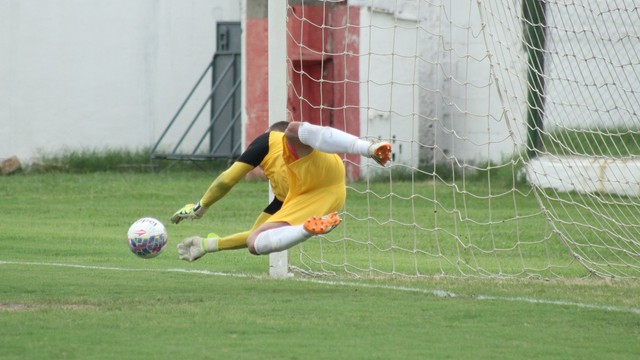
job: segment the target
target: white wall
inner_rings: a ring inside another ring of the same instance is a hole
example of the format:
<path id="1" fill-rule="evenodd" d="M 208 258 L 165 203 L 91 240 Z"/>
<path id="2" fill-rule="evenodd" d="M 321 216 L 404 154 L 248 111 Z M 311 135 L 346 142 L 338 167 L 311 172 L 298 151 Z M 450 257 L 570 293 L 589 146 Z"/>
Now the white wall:
<path id="1" fill-rule="evenodd" d="M 419 162 L 433 163 L 449 159 L 462 164 L 479 164 L 487 161 L 500 162 L 523 150 L 527 140 L 528 57 L 523 41 L 522 0 L 449 1 L 445 0 L 350 0 L 349 4 L 361 6 L 360 73 L 361 77 L 362 133 L 387 138 L 394 136 L 412 144 L 409 153 L 399 154 L 398 161 L 415 167 Z M 621 0 L 588 1 L 578 0 L 568 6 L 551 2 L 547 6 L 548 21 L 545 72 L 544 128 L 550 130 L 559 127 L 574 129 L 605 128 L 637 129 L 640 125 L 638 114 L 640 79 L 637 45 L 640 23 L 637 19 L 637 1 Z M 414 87 L 405 86 L 409 81 L 414 81 Z"/>
<path id="2" fill-rule="evenodd" d="M 640 22 L 638 18 L 638 8 L 640 1 L 620 0 L 605 0 L 593 1 L 579 0 L 579 6 L 570 7 L 554 4 L 547 4 L 548 23 L 547 46 L 549 50 L 545 59 L 545 72 L 550 77 L 546 81 L 546 89 L 549 100 L 545 104 L 545 126 L 550 129 L 555 127 L 591 129 L 606 128 L 639 129 L 640 121 L 637 113 L 640 100 L 638 93 L 640 86 L 640 65 L 638 45 L 638 34 L 640 34 Z"/>
<path id="3" fill-rule="evenodd" d="M 362 10 L 360 14 L 360 50 L 362 55 L 359 59 L 361 84 L 360 89 L 360 103 L 361 135 L 393 141 L 394 149 L 394 162 L 417 166 L 419 146 L 416 136 L 419 126 L 419 106 L 418 97 L 419 93 L 418 74 L 420 62 L 416 56 L 416 44 L 418 33 L 416 21 L 399 19 L 390 14 L 383 12 Z"/>
<path id="4" fill-rule="evenodd" d="M 215 48 L 215 21 L 240 21 L 242 2 L 227 0 L 108 0 L 0 0 L 0 159 L 16 155 L 25 163 L 39 154 L 56 152 L 66 149 L 141 148 L 153 145 L 210 60 Z"/>
<path id="5" fill-rule="evenodd" d="M 484 162 L 490 160 L 498 162 L 510 156 L 518 146 L 522 146 L 526 137 L 522 120 L 526 87 L 526 59 L 517 57 L 523 52 L 518 32 L 498 27 L 503 26 L 519 29 L 517 5 L 506 6 L 500 0 L 492 0 L 483 2 L 508 10 L 493 14 L 494 26 L 483 24 L 477 2 L 423 1 L 398 1 L 394 2 L 355 0 L 350 4 L 363 6 L 360 17 L 360 40 L 361 120 L 362 134 L 397 139 L 395 148 L 396 162 L 412 166 L 455 158 L 460 164 Z M 493 68 L 484 36 L 486 31 L 494 31 L 488 44 L 508 47 L 511 53 L 507 53 L 502 49 L 489 49 L 495 57 L 501 50 L 499 61 L 504 67 Z M 494 79 L 494 73 L 500 80 L 500 84 Z"/>

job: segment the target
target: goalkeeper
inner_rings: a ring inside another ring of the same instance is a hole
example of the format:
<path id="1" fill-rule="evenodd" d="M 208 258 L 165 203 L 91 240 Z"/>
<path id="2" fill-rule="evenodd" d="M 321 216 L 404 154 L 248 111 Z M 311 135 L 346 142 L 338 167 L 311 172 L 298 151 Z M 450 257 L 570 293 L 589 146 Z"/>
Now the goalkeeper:
<path id="1" fill-rule="evenodd" d="M 256 167 L 261 167 L 271 183 L 275 198 L 258 217 L 251 230 L 221 238 L 212 234 L 205 238 L 195 236 L 184 239 L 178 246 L 179 258 L 193 262 L 209 252 L 247 247 L 252 254 L 259 255 L 285 250 L 315 235 L 327 233 L 341 222 L 336 212 L 343 207 L 346 197 L 346 184 L 344 164 L 336 153 L 360 154 L 371 158 L 383 166 L 391 159 L 391 145 L 386 142 L 374 142 L 360 139 L 352 135 L 330 127 L 319 126 L 301 122 L 279 122 L 271 126 L 269 131 L 257 137 L 231 167 L 216 178 L 198 203 L 186 205 L 172 216 L 171 221 L 176 224 L 185 219 L 200 219 L 210 206 L 223 197 L 239 180 Z"/>

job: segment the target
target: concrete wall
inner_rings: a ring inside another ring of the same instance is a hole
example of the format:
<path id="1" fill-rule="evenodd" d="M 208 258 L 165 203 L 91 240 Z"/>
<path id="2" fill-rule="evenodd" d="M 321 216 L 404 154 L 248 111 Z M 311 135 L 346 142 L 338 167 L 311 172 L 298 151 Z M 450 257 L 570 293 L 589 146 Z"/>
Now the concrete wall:
<path id="1" fill-rule="evenodd" d="M 547 35 L 549 51 L 545 57 L 546 71 L 550 76 L 546 84 L 547 95 L 554 100 L 545 102 L 545 124 L 549 129 L 558 128 L 580 128 L 587 129 L 606 128 L 639 129 L 640 123 L 637 112 L 640 102 L 638 91 L 640 87 L 640 64 L 638 56 L 638 34 L 640 34 L 640 21 L 638 21 L 638 1 L 618 0 L 602 0 L 595 2 L 586 2 L 580 6 L 568 7 L 561 4 L 547 4 L 549 30 Z M 592 8 L 603 13 L 595 17 Z"/>
<path id="2" fill-rule="evenodd" d="M 349 4 L 362 6 L 361 17 L 361 133 L 389 138 L 396 137 L 397 162 L 412 166 L 452 160 L 460 164 L 479 164 L 487 161 L 500 162 L 523 150 L 527 140 L 527 55 L 523 42 L 522 1 L 484 0 L 480 2 L 418 1 L 351 0 Z M 637 114 L 639 99 L 636 89 L 640 87 L 640 70 L 635 49 L 640 28 L 640 22 L 635 21 L 636 8 L 624 0 L 581 1 L 571 6 L 551 3 L 547 5 L 548 25 L 545 64 L 545 97 L 543 125 L 546 131 L 556 128 L 582 129 L 606 128 L 637 129 L 640 125 Z"/>
<path id="3" fill-rule="evenodd" d="M 88 0 L 0 0 L 0 159 L 17 154 L 25 162 L 38 155 L 69 149 L 87 148 L 94 149 L 125 147 L 135 149 L 153 145 L 199 76 L 210 61 L 215 49 L 216 21 L 240 21 L 242 1 L 212 0 L 112 0 L 108 1 Z"/>
<path id="4" fill-rule="evenodd" d="M 478 5 L 474 2 L 452 3 L 444 1 L 425 2 L 401 1 L 391 3 L 382 1 L 351 1 L 366 7 L 361 13 L 361 105 L 362 133 L 395 140 L 396 162 L 414 167 L 454 159 L 460 164 L 477 164 L 488 160 L 500 161 L 512 154 L 517 144 L 522 146 L 524 137 L 512 136 L 504 114 L 506 108 L 512 121 L 519 122 L 516 135 L 525 133 L 522 118 L 524 111 L 525 88 L 520 77 L 501 76 L 501 68 L 492 69 L 483 33 L 487 28 L 482 23 Z M 502 61 L 512 65 L 510 72 L 524 74 L 525 63 L 514 60 L 523 51 L 516 31 L 498 31 L 491 36 L 499 37 L 501 46 L 510 46 L 512 53 L 502 52 Z M 492 77 L 492 71 L 509 84 L 509 91 L 501 98 L 496 82 Z M 517 22 L 517 18 L 508 13 L 502 12 L 493 16 L 499 16 L 498 23 Z M 487 3 L 500 3 L 496 0 Z"/>
<path id="5" fill-rule="evenodd" d="M 416 21 L 399 19 L 384 11 L 374 11 L 362 10 L 360 14 L 360 107 L 360 135 L 392 140 L 394 147 L 394 162 L 417 166 L 419 157 L 418 129 L 421 121 L 419 103 L 419 87 L 418 68 L 423 65 L 416 56 L 418 55 L 416 45 L 419 34 Z"/>
<path id="6" fill-rule="evenodd" d="M 65 149 L 140 148 L 153 145 L 214 54 L 217 21 L 240 21 L 247 3 L 244 40 L 259 53 L 266 53 L 266 0 L 109 0 L 0 0 L 0 160 L 16 154 L 25 162 L 40 154 L 54 153 Z M 520 42 L 520 1 L 489 0 L 477 2 L 352 0 L 347 3 L 359 7 L 359 40 L 351 31 L 349 41 L 359 41 L 360 135 L 396 139 L 396 161 L 413 166 L 454 157 L 461 163 L 504 159 L 525 141 L 526 58 Z M 637 95 L 632 91 L 640 86 L 632 36 L 617 32 L 601 33 L 608 23 L 620 21 L 618 28 L 637 35 L 640 26 L 626 13 L 624 0 L 605 0 L 601 3 L 622 9 L 589 23 L 589 14 L 582 11 L 585 7 L 564 8 L 552 5 L 549 9 L 549 46 L 547 96 L 545 126 L 554 127 L 637 126 Z M 265 72 L 257 70 L 267 62 L 262 58 L 244 59 L 252 89 L 245 89 L 245 124 L 261 133 L 254 120 L 264 120 L 268 106 L 264 100 Z M 602 31 L 563 31 L 562 20 L 570 17 L 576 26 Z M 580 48 L 582 61 L 559 51 Z M 578 92 L 571 79 L 575 78 L 587 84 L 610 84 L 605 86 L 582 86 Z M 168 136 L 175 139 L 181 135 L 180 126 Z M 607 54 L 615 54 L 613 64 L 603 60 Z M 251 140 L 256 134 L 245 132 L 246 139 Z"/>

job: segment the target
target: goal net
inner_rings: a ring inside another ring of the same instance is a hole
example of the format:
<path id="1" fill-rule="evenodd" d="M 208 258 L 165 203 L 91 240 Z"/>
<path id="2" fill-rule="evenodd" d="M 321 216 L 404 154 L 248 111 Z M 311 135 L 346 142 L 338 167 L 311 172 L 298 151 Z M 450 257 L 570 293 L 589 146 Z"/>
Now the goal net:
<path id="1" fill-rule="evenodd" d="M 353 0 L 349 1 L 290 1 L 287 7 L 287 38 L 288 110 L 290 118 L 333 126 L 361 136 L 392 141 L 395 161 L 385 169 L 364 158 L 344 157 L 350 179 L 342 225 L 331 233 L 306 242 L 290 250 L 290 268 L 306 273 L 364 277 L 391 276 L 569 277 L 593 274 L 609 277 L 640 277 L 640 24 L 640 0 L 569 1 L 537 0 L 402 1 Z"/>

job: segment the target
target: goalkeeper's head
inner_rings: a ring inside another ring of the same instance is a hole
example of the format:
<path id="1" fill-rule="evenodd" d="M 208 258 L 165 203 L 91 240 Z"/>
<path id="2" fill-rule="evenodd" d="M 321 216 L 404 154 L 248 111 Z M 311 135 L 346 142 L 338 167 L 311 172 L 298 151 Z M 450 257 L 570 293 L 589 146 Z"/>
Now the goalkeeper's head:
<path id="1" fill-rule="evenodd" d="M 284 132 L 288 126 L 289 124 L 289 122 L 285 121 L 281 121 L 273 124 L 269 127 L 268 131 L 273 131 Z"/>

